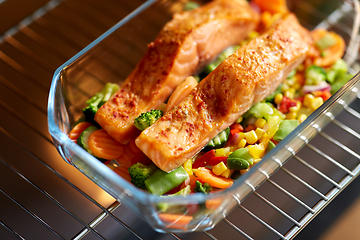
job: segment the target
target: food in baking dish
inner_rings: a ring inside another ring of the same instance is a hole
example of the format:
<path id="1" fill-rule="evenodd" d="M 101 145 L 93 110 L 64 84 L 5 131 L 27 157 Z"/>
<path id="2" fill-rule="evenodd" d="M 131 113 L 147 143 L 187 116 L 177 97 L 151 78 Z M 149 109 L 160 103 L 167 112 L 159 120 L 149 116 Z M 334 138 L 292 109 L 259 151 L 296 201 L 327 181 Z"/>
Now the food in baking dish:
<path id="1" fill-rule="evenodd" d="M 344 43 L 341 37 L 335 33 L 319 29 L 309 32 L 300 26 L 295 16 L 283 10 L 284 6 L 278 8 L 282 11 L 267 11 L 260 1 L 253 1 L 261 9 L 260 18 L 256 30 L 247 34 L 247 39 L 237 42 L 242 46 L 228 48 L 213 63 L 206 65 L 202 73 L 187 73 L 186 75 L 194 74 L 197 80 L 209 73 L 194 89 L 191 93 L 172 109 L 167 109 L 160 103 L 156 109 L 149 112 L 144 108 L 134 116 L 139 121 L 155 122 L 138 136 L 131 136 L 123 143 L 112 136 L 106 127 L 102 128 L 97 125 L 100 121 L 95 117 L 96 122 L 86 121 L 77 124 L 68 136 L 102 161 L 120 175 L 141 188 L 157 195 L 170 194 L 184 195 L 196 192 L 207 193 L 230 187 L 234 179 L 245 172 L 258 161 L 313 111 L 325 101 L 351 77 L 347 72 L 347 65 L 340 59 L 344 52 Z M 124 86 L 117 90 L 117 85 L 105 85 L 105 89 L 87 102 L 99 114 L 106 114 L 100 110 L 106 108 Z M 181 96 L 182 89 L 194 87 L 193 78 L 188 78 L 177 87 L 173 96 Z M 190 151 L 188 155 L 180 153 L 182 160 L 171 151 Z M 165 138 L 157 138 L 157 133 L 170 134 Z M 166 207 L 159 205 L 159 211 L 167 212 Z M 134 119 L 127 122 L 134 129 Z M 194 124 L 194 128 L 187 128 L 182 126 Z M 161 110 L 168 110 L 162 118 Z M 192 120 L 191 124 L 187 123 L 184 118 Z M 164 139 L 170 143 L 162 146 Z M 172 217 L 167 215 L 162 215 L 163 219 Z M 216 205 L 210 203 L 207 207 L 211 208 Z M 145 74 L 144 70 L 135 70 Z M 109 101 L 108 95 L 114 96 Z M 173 133 L 171 128 L 178 129 Z M 165 146 L 170 146 L 168 151 Z M 185 148 L 192 146 L 190 150 Z"/>

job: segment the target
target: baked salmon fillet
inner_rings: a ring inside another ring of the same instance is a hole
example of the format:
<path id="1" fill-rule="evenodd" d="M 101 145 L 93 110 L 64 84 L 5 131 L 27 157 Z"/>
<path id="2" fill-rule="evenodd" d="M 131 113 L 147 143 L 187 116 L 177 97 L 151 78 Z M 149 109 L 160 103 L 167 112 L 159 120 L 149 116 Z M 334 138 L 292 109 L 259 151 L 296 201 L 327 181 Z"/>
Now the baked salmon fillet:
<path id="1" fill-rule="evenodd" d="M 188 76 L 193 74 L 216 57 L 222 51 L 229 46 L 237 44 L 248 36 L 249 32 L 256 28 L 259 20 L 259 14 L 254 11 L 245 0 L 215 0 L 197 9 L 176 14 L 163 28 L 154 41 L 150 43 L 144 56 L 116 93 L 98 111 L 94 120 L 102 127 L 116 140 L 121 143 L 127 143 L 131 138 L 135 138 L 139 132 L 133 124 L 135 118 L 143 112 L 156 108 L 167 99 L 177 85 Z"/>
<path id="2" fill-rule="evenodd" d="M 247 44 L 243 46 L 221 63 L 218 67 L 199 83 L 189 95 L 170 111 L 148 128 L 143 131 L 136 140 L 136 145 L 162 170 L 168 172 L 178 167 L 198 152 L 214 137 L 220 132 L 229 126 L 255 103 L 260 101 L 276 89 L 287 76 L 291 70 L 295 69 L 304 59 L 312 42 L 309 32 L 300 25 L 295 15 L 290 13 L 285 16 L 272 27 L 259 37 L 252 40 Z"/>

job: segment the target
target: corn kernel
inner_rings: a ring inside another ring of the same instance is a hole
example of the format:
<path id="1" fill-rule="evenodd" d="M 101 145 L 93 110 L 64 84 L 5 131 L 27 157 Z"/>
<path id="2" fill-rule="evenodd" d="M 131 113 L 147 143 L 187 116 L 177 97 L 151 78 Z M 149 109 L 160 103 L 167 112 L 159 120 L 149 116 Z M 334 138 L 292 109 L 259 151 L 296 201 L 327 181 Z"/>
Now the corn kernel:
<path id="1" fill-rule="evenodd" d="M 294 76 L 286 80 L 286 82 L 289 86 L 293 86 L 296 82 L 297 80 Z"/>
<path id="2" fill-rule="evenodd" d="M 246 173 L 251 169 L 249 167 L 248 169 L 244 169 L 239 171 L 241 175 L 242 175 Z"/>
<path id="3" fill-rule="evenodd" d="M 315 97 L 311 94 L 306 94 L 304 97 L 303 101 L 303 105 L 306 107 L 310 107 L 312 101 Z"/>
<path id="4" fill-rule="evenodd" d="M 295 90 L 299 90 L 302 86 L 301 84 L 297 82 L 298 83 L 296 83 L 292 86 Z"/>
<path id="5" fill-rule="evenodd" d="M 263 128 L 266 123 L 266 120 L 262 118 L 258 118 L 255 122 L 255 127 L 259 128 Z"/>
<path id="6" fill-rule="evenodd" d="M 188 159 L 183 165 L 183 167 L 185 170 L 189 175 L 189 176 L 193 175 L 192 166 L 192 159 Z"/>
<path id="7" fill-rule="evenodd" d="M 288 84 L 284 83 L 283 83 L 281 87 L 282 92 L 283 92 L 289 89 L 290 88 Z"/>
<path id="8" fill-rule="evenodd" d="M 314 111 L 324 103 L 323 98 L 321 97 L 315 97 L 311 102 L 309 108 L 313 111 Z"/>
<path id="9" fill-rule="evenodd" d="M 267 135 L 269 134 L 265 132 L 259 141 L 261 143 L 265 145 L 266 148 L 268 142 L 270 139 L 269 135 Z"/>
<path id="10" fill-rule="evenodd" d="M 286 119 L 287 119 L 291 120 L 296 119 L 297 115 L 297 112 L 290 112 L 286 114 Z"/>
<path id="11" fill-rule="evenodd" d="M 226 147 L 224 148 L 220 148 L 215 150 L 215 155 L 216 157 L 223 156 L 228 156 L 230 153 L 230 147 Z"/>
<path id="12" fill-rule="evenodd" d="M 260 128 L 256 128 L 255 132 L 257 136 L 257 138 L 258 140 L 262 138 L 262 137 L 265 132 L 264 130 Z"/>
<path id="13" fill-rule="evenodd" d="M 239 139 L 244 139 L 245 137 L 245 133 L 244 132 L 240 132 L 239 135 Z"/>
<path id="14" fill-rule="evenodd" d="M 212 166 L 212 171 L 215 175 L 219 176 L 220 175 L 226 171 L 228 169 L 224 163 L 225 162 L 221 162 L 219 163 L 214 166 Z"/>
<path id="15" fill-rule="evenodd" d="M 244 148 L 246 145 L 246 139 L 244 138 L 242 139 L 241 139 L 238 145 L 238 148 Z"/>
<path id="16" fill-rule="evenodd" d="M 256 134 L 254 130 L 251 130 L 251 131 L 244 133 L 246 141 L 248 144 L 252 144 L 256 143 L 258 139 Z"/>
<path id="17" fill-rule="evenodd" d="M 247 147 L 249 150 L 250 155 L 254 157 L 256 160 L 256 158 L 260 158 L 264 156 L 265 154 L 265 149 L 263 144 L 257 144 L 255 145 L 250 145 Z"/>
<path id="18" fill-rule="evenodd" d="M 305 121 L 307 117 L 305 114 L 300 114 L 297 119 L 297 120 L 301 123 Z"/>
<path id="19" fill-rule="evenodd" d="M 284 91 L 284 96 L 289 97 L 287 98 L 293 99 L 295 95 L 295 89 L 291 87 L 290 88 Z"/>
<path id="20" fill-rule="evenodd" d="M 277 95 L 276 93 L 274 100 L 275 104 L 277 104 L 278 105 L 279 103 L 280 105 L 283 99 L 283 94 L 279 93 Z"/>
<path id="21" fill-rule="evenodd" d="M 301 107 L 301 102 L 300 101 L 296 101 L 296 106 L 290 107 L 289 108 L 290 113 L 291 112 L 295 112 L 295 113 L 299 112 L 299 111 Z"/>
<path id="22" fill-rule="evenodd" d="M 227 168 L 221 175 L 222 177 L 229 178 L 230 177 L 234 170 L 231 170 Z"/>

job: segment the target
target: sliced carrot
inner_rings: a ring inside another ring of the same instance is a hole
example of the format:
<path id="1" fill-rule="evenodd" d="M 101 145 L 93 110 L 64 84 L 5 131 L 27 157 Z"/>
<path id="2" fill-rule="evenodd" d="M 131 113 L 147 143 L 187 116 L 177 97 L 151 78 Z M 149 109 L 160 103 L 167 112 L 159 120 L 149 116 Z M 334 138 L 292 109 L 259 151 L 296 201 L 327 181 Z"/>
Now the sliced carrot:
<path id="1" fill-rule="evenodd" d="M 193 89 L 198 83 L 196 79 L 194 77 L 190 76 L 177 86 L 169 98 L 168 102 L 165 109 L 165 112 L 167 112 L 173 108 L 187 96 Z"/>
<path id="2" fill-rule="evenodd" d="M 119 165 L 128 168 L 132 165 L 131 159 L 127 153 L 128 151 L 129 150 L 125 149 L 123 154 L 118 158 L 116 160 Z"/>
<path id="3" fill-rule="evenodd" d="M 121 166 L 117 167 L 111 169 L 123 178 L 129 182 L 131 182 L 131 178 L 129 173 L 128 168 L 127 168 L 123 166 Z"/>
<path id="4" fill-rule="evenodd" d="M 74 127 L 69 133 L 68 135 L 71 140 L 76 143 L 78 138 L 85 129 L 93 125 L 94 124 L 92 124 L 88 122 L 81 122 L 74 126 Z"/>
<path id="5" fill-rule="evenodd" d="M 219 208 L 220 207 L 222 203 L 222 199 L 217 198 L 215 199 L 210 199 L 206 200 L 205 205 L 207 209 L 215 210 Z"/>
<path id="6" fill-rule="evenodd" d="M 193 218 L 192 216 L 184 215 L 180 214 L 164 213 L 159 213 L 158 215 L 160 219 L 161 220 L 168 223 L 171 223 L 171 225 L 168 225 L 172 227 L 173 224 L 179 226 L 184 226 L 188 225 Z"/>
<path id="7" fill-rule="evenodd" d="M 271 13 L 272 14 L 281 13 L 285 13 L 289 11 L 286 4 L 286 0 L 253 0 L 254 3 L 259 7 L 262 12 L 267 11 Z"/>
<path id="8" fill-rule="evenodd" d="M 196 175 L 200 181 L 205 183 L 206 182 L 210 184 L 212 186 L 218 188 L 228 188 L 232 186 L 233 182 L 233 180 L 226 178 L 220 177 L 215 175 L 211 170 L 204 167 L 197 168 Z"/>
<path id="9" fill-rule="evenodd" d="M 121 156 L 124 152 L 125 146 L 121 144 L 115 140 L 103 129 L 100 129 L 90 134 L 88 142 L 89 148 L 94 154 L 96 156 L 102 158 L 111 160 L 112 159 L 116 159 Z"/>
<path id="10" fill-rule="evenodd" d="M 343 56 L 345 51 L 345 42 L 342 37 L 334 32 L 330 31 L 330 32 L 324 29 L 316 29 L 311 32 L 311 35 L 315 43 L 325 36 L 327 34 L 331 35 L 336 41 L 337 42 L 333 45 L 327 48 L 321 52 L 316 46 L 315 48 L 316 50 L 312 49 L 310 53 L 314 59 L 313 62 L 315 65 L 324 67 L 329 66 L 330 66 Z"/>

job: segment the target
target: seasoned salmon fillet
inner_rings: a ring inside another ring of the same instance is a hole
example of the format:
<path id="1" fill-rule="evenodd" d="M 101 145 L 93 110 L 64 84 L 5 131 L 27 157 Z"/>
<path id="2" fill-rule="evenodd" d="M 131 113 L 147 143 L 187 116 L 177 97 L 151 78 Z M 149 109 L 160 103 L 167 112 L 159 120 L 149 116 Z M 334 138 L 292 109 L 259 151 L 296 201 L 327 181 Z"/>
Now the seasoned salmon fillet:
<path id="1" fill-rule="evenodd" d="M 300 25 L 294 14 L 288 14 L 265 33 L 237 50 L 234 54 L 230 56 L 196 86 L 192 92 L 181 102 L 151 126 L 143 131 L 136 140 L 136 145 L 162 170 L 168 172 L 178 167 L 202 149 L 210 140 L 227 127 L 250 108 L 252 104 L 260 101 L 276 89 L 290 71 L 294 69 L 303 61 L 312 42 L 309 32 Z"/>
<path id="2" fill-rule="evenodd" d="M 259 18 L 258 13 L 254 12 L 245 0 L 215 0 L 197 9 L 176 14 L 163 28 L 154 41 L 149 44 L 146 52 L 142 59 L 111 99 L 100 108 L 95 117 L 95 121 L 105 129 L 113 138 L 121 143 L 125 143 L 139 133 L 134 126 L 134 119 L 142 113 L 157 107 L 167 99 L 177 85 L 188 76 L 193 74 L 218 55 L 221 51 L 230 46 L 237 44 L 248 36 L 249 32 L 256 28 Z"/>

